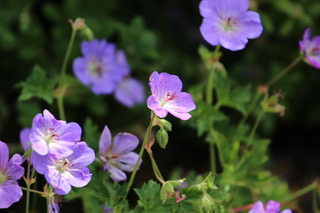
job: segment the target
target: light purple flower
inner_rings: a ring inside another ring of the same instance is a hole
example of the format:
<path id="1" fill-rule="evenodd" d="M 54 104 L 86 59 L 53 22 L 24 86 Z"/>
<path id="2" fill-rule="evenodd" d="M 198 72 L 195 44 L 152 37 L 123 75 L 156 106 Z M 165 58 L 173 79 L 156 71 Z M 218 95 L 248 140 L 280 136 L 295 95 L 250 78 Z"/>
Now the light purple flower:
<path id="1" fill-rule="evenodd" d="M 113 209 L 109 208 L 107 204 L 104 204 L 103 211 L 103 213 L 112 213 Z"/>
<path id="2" fill-rule="evenodd" d="M 29 137 L 32 131 L 32 129 L 30 128 L 25 128 L 20 131 L 20 142 L 22 147 L 24 151 L 28 151 L 27 150 L 30 146 L 30 141 Z M 27 159 L 29 162 L 30 156 Z M 32 164 L 32 161 L 31 162 Z"/>
<path id="3" fill-rule="evenodd" d="M 289 209 L 286 209 L 280 212 L 280 203 L 272 200 L 269 200 L 266 205 L 266 208 L 264 208 L 263 203 L 260 201 L 256 202 L 248 213 L 291 213 L 293 212 Z"/>
<path id="4" fill-rule="evenodd" d="M 249 5 L 249 0 L 202 0 L 199 7 L 200 8 L 200 12 L 203 17 L 203 21 L 200 27 L 200 30 L 202 35 L 206 41 L 215 46 L 217 45 L 221 45 L 225 48 L 234 51 L 243 49 L 247 43 L 249 39 L 253 39 L 259 37 L 262 32 L 263 28 L 261 23 L 259 14 L 253 11 L 248 11 Z"/>
<path id="5" fill-rule="evenodd" d="M 56 120 L 52 114 L 48 110 L 44 110 L 43 115 L 40 113 L 35 116 L 33 120 L 32 127 L 32 131 L 29 137 L 31 145 L 34 151 L 41 155 L 45 155 L 49 153 L 56 155 L 58 158 L 70 155 L 72 151 L 71 145 L 72 147 L 76 142 L 80 141 L 81 135 L 81 127 L 77 123 L 73 122 L 67 123 L 61 120 Z"/>
<path id="6" fill-rule="evenodd" d="M 191 116 L 188 112 L 196 108 L 191 95 L 185 92 L 181 92 L 182 88 L 182 83 L 180 79 L 175 75 L 171 75 L 167 73 L 162 73 L 158 74 L 155 70 L 151 75 L 149 79 L 149 87 L 150 85 L 152 95 L 147 99 L 147 105 L 149 109 L 153 110 L 158 117 L 163 118 L 167 116 L 168 112 L 178 118 L 185 120 L 189 119 Z"/>
<path id="7" fill-rule="evenodd" d="M 302 41 L 299 41 L 299 45 L 301 50 L 304 54 L 307 62 L 308 63 L 314 67 L 320 69 L 320 36 L 317 36 L 313 37 L 310 41 L 310 36 L 311 32 L 310 28 L 307 28 L 304 33 Z"/>
<path id="8" fill-rule="evenodd" d="M 22 191 L 17 181 L 22 177 L 24 173 L 24 169 L 21 165 L 22 161 L 22 157 L 18 154 L 13 155 L 9 162 L 9 150 L 7 144 L 1 141 L 0 142 L 0 209 L 7 208 L 11 206 L 14 203 L 20 200 L 22 196 Z"/>
<path id="9" fill-rule="evenodd" d="M 58 204 L 58 203 L 55 202 L 55 199 L 53 195 L 51 196 L 50 196 L 48 208 L 48 212 L 51 213 L 58 213 L 60 212 L 60 208 Z"/>
<path id="10" fill-rule="evenodd" d="M 99 145 L 99 151 L 100 157 L 104 164 L 103 163 L 104 170 L 109 171 L 111 177 L 115 182 L 126 180 L 127 176 L 123 171 L 128 172 L 132 172 L 136 163 L 138 159 L 138 154 L 130 151 L 136 148 L 140 140 L 135 136 L 129 133 L 118 133 L 114 138 L 112 142 L 111 134 L 109 128 L 105 126 L 100 138 Z"/>
<path id="11" fill-rule="evenodd" d="M 117 101 L 130 108 L 137 104 L 141 103 L 145 100 L 145 96 L 143 87 L 141 83 L 135 79 L 130 77 L 125 77 L 118 85 L 115 91 L 115 97 Z"/>
<path id="12" fill-rule="evenodd" d="M 79 142 L 72 146 L 73 153 L 67 157 L 59 158 L 56 156 L 49 153 L 48 155 L 42 156 L 34 152 L 33 161 L 34 167 L 38 173 L 45 175 L 47 181 L 54 189 L 56 194 L 63 195 L 67 194 L 71 191 L 71 186 L 79 187 L 83 187 L 89 183 L 91 179 L 91 175 L 90 170 L 86 167 L 94 161 L 95 155 L 93 150 L 87 146 L 86 142 Z"/>
<path id="13" fill-rule="evenodd" d="M 76 77 L 85 85 L 89 86 L 95 94 L 109 94 L 113 92 L 117 85 L 124 76 L 128 74 L 129 69 L 123 65 L 122 60 L 123 60 L 121 52 L 117 51 L 115 45 L 111 43 L 107 43 L 107 41 L 103 39 L 100 42 L 97 38 L 91 41 L 92 42 L 86 41 L 81 42 L 81 51 L 84 57 L 79 57 L 74 60 L 73 65 L 73 71 Z"/>

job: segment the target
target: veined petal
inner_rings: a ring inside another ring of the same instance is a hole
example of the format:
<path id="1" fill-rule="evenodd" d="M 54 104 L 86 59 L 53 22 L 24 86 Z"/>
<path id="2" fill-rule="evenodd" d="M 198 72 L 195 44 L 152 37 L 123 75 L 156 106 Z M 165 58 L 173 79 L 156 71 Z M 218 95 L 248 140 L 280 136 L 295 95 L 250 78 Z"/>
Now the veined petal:
<path id="1" fill-rule="evenodd" d="M 63 125 L 58 126 L 55 131 L 56 134 L 58 134 L 57 140 L 60 142 L 70 142 L 71 144 L 72 145 L 77 142 L 80 141 L 82 132 L 81 128 L 78 124 L 74 122 L 70 122 Z M 72 143 L 73 141 L 73 144 Z"/>
<path id="2" fill-rule="evenodd" d="M 248 39 L 242 34 L 237 33 L 233 32 L 228 32 L 230 33 L 227 33 L 223 36 L 220 37 L 219 40 L 222 46 L 229 50 L 234 51 L 240 50 L 244 48 L 248 41 Z"/>
<path id="3" fill-rule="evenodd" d="M 127 177 L 125 173 L 119 169 L 113 166 L 108 166 L 108 170 L 110 174 L 111 179 L 117 182 L 122 181 L 127 179 Z"/>
<path id="4" fill-rule="evenodd" d="M 24 151 L 28 150 L 26 149 L 31 145 L 27 145 L 28 141 L 29 143 L 30 141 L 29 137 L 32 131 L 31 132 L 31 128 L 25 128 L 21 130 L 20 133 L 20 141 Z"/>
<path id="5" fill-rule="evenodd" d="M 136 148 L 137 147 L 139 143 L 139 139 L 134 135 L 129 133 L 119 133 L 114 137 L 113 142 L 113 148 L 112 153 L 120 154 L 129 152 Z"/>
<path id="6" fill-rule="evenodd" d="M 196 107 L 192 99 L 192 96 L 189 94 L 185 92 L 181 92 L 173 101 L 166 104 L 165 104 L 164 108 L 168 110 L 169 112 L 173 111 L 182 112 L 188 112 L 195 109 Z"/>
<path id="7" fill-rule="evenodd" d="M 50 143 L 49 146 L 48 153 L 55 155 L 58 158 L 63 158 L 68 156 L 72 154 L 73 152 L 72 148 L 71 147 L 70 145 L 69 147 L 59 143 Z"/>
<path id="8" fill-rule="evenodd" d="M 255 203 L 248 213 L 265 213 L 264 206 L 263 208 L 263 203 L 260 201 L 259 201 Z"/>
<path id="9" fill-rule="evenodd" d="M 263 30 L 262 23 L 261 25 L 260 17 L 258 13 L 253 11 L 247 11 L 244 16 L 242 20 L 243 24 L 243 32 L 245 32 L 246 37 L 250 39 L 252 39 L 256 38 L 260 36 Z"/>
<path id="10" fill-rule="evenodd" d="M 111 142 L 111 134 L 109 129 L 107 125 L 105 125 L 104 129 L 100 137 L 99 144 L 99 151 L 100 155 L 105 156 L 106 154 L 110 148 Z"/>
<path id="11" fill-rule="evenodd" d="M 119 163 L 119 168 L 124 171 L 127 172 L 132 172 L 137 161 L 139 156 L 138 154 L 133 152 L 129 152 L 129 153 L 124 154 L 120 156 L 119 157 L 117 160 Z M 142 161 L 140 161 L 139 163 L 139 167 L 140 165 Z"/>
<path id="12" fill-rule="evenodd" d="M 90 182 L 91 178 L 92 175 L 87 167 L 84 167 L 80 170 L 76 170 L 68 172 L 66 172 L 64 177 L 70 185 L 77 187 L 81 187 L 85 186 Z"/>
<path id="13" fill-rule="evenodd" d="M 9 158 L 9 150 L 7 144 L 1 141 L 0 142 L 0 154 L 1 152 L 0 157 L 0 171 L 1 171 L 7 168 L 7 166 Z"/>
<path id="14" fill-rule="evenodd" d="M 71 168 L 75 168 L 80 169 L 90 164 L 94 161 L 95 157 L 94 151 L 89 147 L 87 145 L 85 142 L 79 142 L 72 147 L 73 151 L 73 152 L 68 158 L 70 162 L 70 164 L 71 164 L 75 165 Z"/>
<path id="15" fill-rule="evenodd" d="M 54 188 L 55 192 L 56 193 L 60 195 L 64 195 L 69 193 L 71 189 L 71 186 L 65 178 L 63 178 L 63 174 L 54 169 L 50 169 L 46 174 L 45 172 L 45 177 L 49 184 Z"/>
<path id="16" fill-rule="evenodd" d="M 0 209 L 2 208 L 6 208 L 10 207 L 13 203 L 17 202 L 21 199 L 22 195 L 22 191 L 16 180 L 7 180 L 6 182 L 0 185 L 0 201 L 1 199 L 0 205 Z"/>
<path id="17" fill-rule="evenodd" d="M 13 180 L 18 180 L 23 176 L 24 172 L 24 168 L 21 166 L 22 162 L 22 157 L 18 154 L 14 154 L 16 155 L 13 155 L 9 162 L 7 166 L 7 176 L 8 176 Z"/>
<path id="18" fill-rule="evenodd" d="M 219 31 L 221 31 L 221 27 L 218 26 L 219 23 L 215 23 L 215 21 L 213 20 L 207 19 L 209 18 L 204 18 L 200 27 L 200 31 L 205 40 L 209 43 L 214 46 L 216 46 L 220 44 L 219 39 Z"/>
<path id="19" fill-rule="evenodd" d="M 272 200 L 269 200 L 266 205 L 266 213 L 268 213 L 279 212 L 280 210 L 280 203 Z"/>
<path id="20" fill-rule="evenodd" d="M 50 169 L 48 168 L 53 168 L 55 164 L 55 157 L 49 154 L 47 155 L 42 156 L 35 152 L 33 152 L 32 161 L 33 161 L 33 165 L 37 172 L 41 174 L 44 174 L 48 172 L 46 171 Z"/>

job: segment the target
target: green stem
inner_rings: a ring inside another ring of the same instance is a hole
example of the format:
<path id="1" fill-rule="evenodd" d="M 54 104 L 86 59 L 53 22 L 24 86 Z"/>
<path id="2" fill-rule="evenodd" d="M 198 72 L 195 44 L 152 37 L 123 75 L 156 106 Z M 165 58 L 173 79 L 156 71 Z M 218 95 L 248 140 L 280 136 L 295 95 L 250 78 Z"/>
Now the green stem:
<path id="1" fill-rule="evenodd" d="M 249 140 L 248 145 L 251 145 L 252 141 L 258 126 L 259 126 L 260 123 L 262 118 L 263 118 L 265 112 L 263 111 L 261 111 L 258 116 L 254 124 L 254 126 L 249 136 Z"/>
<path id="2" fill-rule="evenodd" d="M 210 162 L 210 169 L 213 175 L 217 174 L 216 173 L 216 164 L 215 160 L 216 162 L 215 156 L 216 158 L 215 154 L 214 145 L 213 143 L 210 143 L 209 146 Z"/>
<path id="3" fill-rule="evenodd" d="M 43 195 L 43 192 L 37 190 L 29 189 L 29 191 L 40 195 Z M 28 191 L 28 188 L 24 187 L 19 187 L 23 190 Z"/>
<path id="4" fill-rule="evenodd" d="M 268 87 L 269 87 L 275 83 L 288 73 L 292 68 L 298 64 L 298 62 L 299 62 L 303 59 L 303 55 L 299 55 L 298 57 L 291 62 L 291 64 L 290 64 L 283 70 L 279 73 L 271 80 L 266 84 L 264 84 Z"/>
<path id="5" fill-rule="evenodd" d="M 282 200 L 282 202 L 288 202 L 293 200 L 315 189 L 316 189 L 318 184 L 317 181 L 315 181 L 313 182 L 307 186 L 289 195 L 289 196 Z"/>
<path id="6" fill-rule="evenodd" d="M 152 150 L 151 152 L 148 152 L 149 156 L 151 160 L 153 171 L 158 181 L 162 184 L 166 183 L 165 182 L 163 176 L 162 176 L 160 171 L 157 165 L 153 156 Z"/>
<path id="7" fill-rule="evenodd" d="M 31 166 L 32 156 L 32 151 L 31 154 L 30 154 L 27 168 L 27 172 L 26 185 L 27 186 L 26 191 L 26 204 L 25 213 L 29 213 L 30 199 L 30 194 L 31 188 L 30 190 L 31 184 L 31 180 L 33 176 L 30 175 Z M 34 174 L 33 171 L 32 174 Z"/>
<path id="8" fill-rule="evenodd" d="M 135 165 L 134 169 L 132 173 L 129 181 L 126 188 L 125 194 L 123 198 L 123 201 L 127 196 L 129 191 L 133 183 L 136 173 L 138 169 L 139 163 L 141 161 L 145 148 L 146 144 L 149 142 L 151 133 L 151 130 L 153 126 L 153 122 L 155 117 L 155 115 L 153 111 L 151 111 L 151 119 L 142 144 L 139 154 L 138 159 Z"/>
<path id="9" fill-rule="evenodd" d="M 65 116 L 63 104 L 63 99 L 66 91 L 65 82 L 65 76 L 68 59 L 69 59 L 72 48 L 75 38 L 77 30 L 78 29 L 76 29 L 72 27 L 72 31 L 71 35 L 64 60 L 62 66 L 60 74 L 59 86 L 58 88 L 60 89 L 58 98 L 57 99 L 58 103 L 58 107 L 59 111 L 60 119 L 65 120 Z"/>

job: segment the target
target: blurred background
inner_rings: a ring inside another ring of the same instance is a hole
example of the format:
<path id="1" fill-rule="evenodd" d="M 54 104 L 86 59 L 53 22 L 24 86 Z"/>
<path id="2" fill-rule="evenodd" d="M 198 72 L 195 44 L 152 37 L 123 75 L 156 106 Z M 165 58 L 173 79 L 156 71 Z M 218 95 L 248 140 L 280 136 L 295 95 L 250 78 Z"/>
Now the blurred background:
<path id="1" fill-rule="evenodd" d="M 18 1 L 2 0 L 0 6 L 0 140 L 10 144 L 10 154 L 23 151 L 19 146 L 19 133 L 22 128 L 30 127 L 33 116 L 47 108 L 58 117 L 58 111 L 56 101 L 50 106 L 45 101 L 34 98 L 26 101 L 17 101 L 21 91 L 20 83 L 26 79 L 36 64 L 43 68 L 52 77 L 59 75 L 71 31 L 68 19 L 84 18 L 87 24 L 92 30 L 96 38 L 105 38 L 125 51 L 131 68 L 132 76 L 139 79 L 144 85 L 147 98 L 150 93 L 147 84 L 149 75 L 155 70 L 178 75 L 184 83 L 184 90 L 188 91 L 193 85 L 205 80 L 205 75 L 198 52 L 200 44 L 214 50 L 201 36 L 199 29 L 202 20 L 198 8 L 200 1 L 184 0 L 168 0 L 158 1 L 136 0 L 80 1 L 64 0 L 22 0 Z M 293 191 L 306 185 L 319 176 L 320 170 L 319 140 L 320 120 L 320 102 L 319 98 L 320 84 L 320 71 L 304 63 L 300 63 L 287 76 L 272 87 L 271 91 L 281 92 L 284 96 L 282 102 L 286 107 L 286 116 L 268 115 L 258 129 L 259 136 L 272 139 L 270 150 L 271 159 L 270 168 L 273 172 L 288 181 Z M 298 41 L 301 40 L 305 29 L 311 27 L 312 36 L 320 34 L 320 2 L 309 0 L 257 0 L 251 1 L 251 9 L 259 12 L 264 28 L 263 34 L 258 38 L 250 41 L 244 50 L 235 52 L 224 50 L 221 62 L 225 65 L 229 75 L 237 84 L 244 85 L 250 84 L 254 88 L 266 82 L 288 65 L 299 55 Z M 126 131 L 131 132 L 142 138 L 149 119 L 149 111 L 144 103 L 129 110 L 116 101 L 113 96 L 93 95 L 88 88 L 83 87 L 74 95 L 66 97 L 65 104 L 67 120 L 77 122 L 82 126 L 90 121 L 95 124 L 100 133 L 106 123 L 113 132 Z M 173 125 L 173 131 L 169 133 L 170 143 L 165 150 L 155 147 L 154 152 L 160 168 L 167 178 L 178 167 L 183 173 L 192 170 L 199 173 L 203 173 L 209 170 L 207 145 L 202 138 L 197 137 L 197 131 L 169 115 L 168 119 Z M 72 60 L 81 55 L 79 45 L 83 38 L 79 34 L 75 41 L 66 73 L 72 75 Z M 148 159 L 142 167 L 137 179 L 143 181 L 153 177 Z M 311 203 L 311 194 L 301 197 L 300 205 L 307 213 Z M 18 207 L 24 202 L 14 204 L 11 211 Z"/>

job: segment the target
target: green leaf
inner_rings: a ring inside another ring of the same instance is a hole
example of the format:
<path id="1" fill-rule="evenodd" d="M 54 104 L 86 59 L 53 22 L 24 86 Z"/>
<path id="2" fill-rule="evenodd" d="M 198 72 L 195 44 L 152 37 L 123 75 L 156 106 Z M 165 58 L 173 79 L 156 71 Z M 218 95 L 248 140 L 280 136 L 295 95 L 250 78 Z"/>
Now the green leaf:
<path id="1" fill-rule="evenodd" d="M 37 65 L 33 68 L 32 72 L 29 76 L 24 82 L 20 83 L 20 85 L 22 88 L 22 92 L 18 99 L 20 101 L 28 100 L 34 97 L 36 97 L 44 100 L 50 104 L 52 104 L 54 96 L 54 89 L 57 82 L 57 78 L 48 78 L 44 70 Z"/>
<path id="2" fill-rule="evenodd" d="M 99 141 L 100 133 L 98 130 L 98 129 L 97 125 L 94 124 L 90 118 L 87 118 L 84 123 L 84 140 L 87 142 L 88 146 L 92 148 L 92 149 L 97 151 L 99 147 Z"/>

